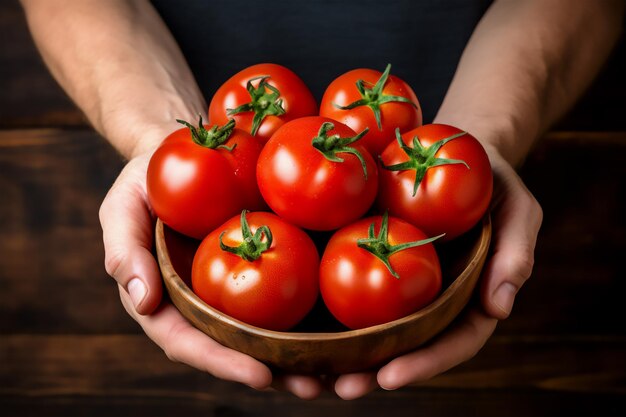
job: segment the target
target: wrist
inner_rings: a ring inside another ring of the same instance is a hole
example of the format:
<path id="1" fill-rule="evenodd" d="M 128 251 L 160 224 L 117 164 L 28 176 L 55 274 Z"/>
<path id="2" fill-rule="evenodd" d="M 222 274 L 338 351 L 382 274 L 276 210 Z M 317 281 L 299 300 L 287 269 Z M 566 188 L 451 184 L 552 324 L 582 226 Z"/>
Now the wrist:
<path id="1" fill-rule="evenodd" d="M 88 117 L 94 126 L 124 157 L 129 159 L 144 153 L 154 151 L 169 134 L 183 126 L 177 124 L 176 119 L 197 120 L 199 114 L 206 114 L 206 105 L 199 89 L 193 85 L 184 84 L 176 86 L 167 87 L 155 86 L 152 82 L 144 81 L 134 78 L 126 78 L 123 83 L 121 79 L 114 83 L 103 81 L 98 84 L 110 86 L 105 93 L 96 96 L 93 106 L 83 106 Z"/>
<path id="2" fill-rule="evenodd" d="M 434 123 L 440 123 L 452 125 L 470 133 L 479 140 L 489 155 L 496 153 L 513 166 L 519 166 L 523 161 L 525 157 L 530 150 L 535 139 L 538 134 L 538 125 L 530 122 L 523 123 L 512 116 L 500 115 L 496 116 L 479 116 L 467 114 L 454 114 L 440 111 L 435 118 Z"/>
<path id="3" fill-rule="evenodd" d="M 181 127 L 175 121 L 172 123 L 165 123 L 151 126 L 147 126 L 140 131 L 136 133 L 133 141 L 131 141 L 132 145 L 126 156 L 131 159 L 144 154 L 152 154 L 159 146 L 166 137 L 173 132 Z"/>
<path id="4" fill-rule="evenodd" d="M 157 122 L 140 122 L 127 118 L 119 123 L 111 120 L 97 129 L 116 149 L 123 157 L 129 160 L 141 155 L 154 152 L 156 149 L 168 135 L 182 127 L 174 120 L 179 117 L 172 116 L 170 120 L 165 120 Z M 190 120 L 197 120 L 197 115 Z"/>
<path id="5" fill-rule="evenodd" d="M 167 126 L 167 124 L 159 125 L 112 126 L 100 127 L 99 131 L 125 159 L 130 160 L 140 155 L 147 153 L 152 153 L 159 145 L 167 135 L 177 128 L 174 126 Z"/>

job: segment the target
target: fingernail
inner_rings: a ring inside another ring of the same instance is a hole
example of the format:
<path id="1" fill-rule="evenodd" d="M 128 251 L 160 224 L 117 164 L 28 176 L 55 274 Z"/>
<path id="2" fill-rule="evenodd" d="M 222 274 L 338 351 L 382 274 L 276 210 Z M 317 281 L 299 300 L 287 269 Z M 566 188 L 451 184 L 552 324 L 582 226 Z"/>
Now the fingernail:
<path id="1" fill-rule="evenodd" d="M 495 305 L 508 315 L 510 314 L 514 301 L 515 296 L 517 292 L 517 288 L 512 284 L 508 282 L 504 282 L 498 287 L 494 293 L 493 297 L 493 301 Z"/>
<path id="2" fill-rule="evenodd" d="M 135 308 L 136 308 L 141 304 L 145 297 L 147 292 L 147 289 L 144 283 L 138 278 L 133 278 L 127 285 L 127 290 L 129 294 Z"/>

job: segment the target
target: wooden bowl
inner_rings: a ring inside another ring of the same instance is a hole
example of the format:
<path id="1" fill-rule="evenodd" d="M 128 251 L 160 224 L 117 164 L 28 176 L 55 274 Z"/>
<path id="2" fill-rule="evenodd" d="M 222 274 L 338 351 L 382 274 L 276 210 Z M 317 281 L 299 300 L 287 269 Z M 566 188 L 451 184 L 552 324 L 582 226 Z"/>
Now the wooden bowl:
<path id="1" fill-rule="evenodd" d="M 357 330 L 348 330 L 335 321 L 320 301 L 314 309 L 294 331 L 284 332 L 272 331 L 249 325 L 224 314 L 204 303 L 190 288 L 191 263 L 199 242 L 185 237 L 170 229 L 158 220 L 156 226 L 156 247 L 159 263 L 166 288 L 173 303 L 193 325 L 223 345 L 247 354 L 271 366 L 288 372 L 322 374 L 338 374 L 361 371 L 381 365 L 399 355 L 415 349 L 445 329 L 464 308 L 468 302 L 478 280 L 487 255 L 491 234 L 491 223 L 488 214 L 479 225 L 461 237 L 437 247 L 442 266 L 444 289 L 437 299 L 426 307 L 406 317 L 387 323 Z"/>

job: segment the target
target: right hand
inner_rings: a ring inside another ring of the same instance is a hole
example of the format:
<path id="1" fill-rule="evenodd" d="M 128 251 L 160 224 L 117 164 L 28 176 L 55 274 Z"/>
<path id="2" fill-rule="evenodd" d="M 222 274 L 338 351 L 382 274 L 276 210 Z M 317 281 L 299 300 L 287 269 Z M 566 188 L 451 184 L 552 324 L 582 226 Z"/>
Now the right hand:
<path id="1" fill-rule="evenodd" d="M 117 281 L 122 303 L 128 313 L 154 342 L 161 347 L 170 360 L 184 363 L 222 379 L 239 382 L 256 389 L 264 389 L 272 386 L 290 391 L 301 398 L 313 398 L 320 394 L 321 386 L 317 379 L 305 376 L 285 375 L 274 379 L 269 368 L 254 358 L 221 345 L 191 325 L 170 302 L 162 300 L 162 285 L 160 272 L 156 261 L 151 252 L 155 218 L 148 201 L 146 187 L 146 174 L 151 152 L 147 152 L 131 160 L 122 171 L 103 201 L 99 214 L 103 232 L 106 271 Z"/>
<path id="2" fill-rule="evenodd" d="M 517 292 L 531 275 L 534 258 L 534 250 L 543 215 L 540 205 L 511 166 L 494 147 L 487 147 L 494 174 L 494 192 L 491 210 L 493 221 L 493 231 L 490 257 L 485 264 L 480 283 L 481 305 L 475 304 L 452 326 L 425 345 L 414 351 L 394 359 L 385 365 L 375 374 L 371 372 L 361 372 L 339 376 L 334 386 L 336 393 L 343 399 L 354 399 L 364 395 L 380 386 L 387 390 L 394 390 L 409 384 L 426 381 L 470 359 L 482 348 L 494 331 L 498 320 L 506 319 L 510 314 Z"/>

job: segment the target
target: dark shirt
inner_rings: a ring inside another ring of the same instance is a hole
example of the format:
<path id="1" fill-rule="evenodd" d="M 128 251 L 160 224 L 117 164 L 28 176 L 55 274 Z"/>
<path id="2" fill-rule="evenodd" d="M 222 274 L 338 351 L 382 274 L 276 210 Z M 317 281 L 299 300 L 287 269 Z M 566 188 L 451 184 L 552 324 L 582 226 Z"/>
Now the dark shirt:
<path id="1" fill-rule="evenodd" d="M 399 76 L 412 86 L 421 104 L 425 123 L 431 122 L 444 97 L 464 48 L 478 22 L 490 4 L 489 0 L 313 0 L 308 1 L 286 0 L 251 1 L 247 0 L 194 0 L 188 1 L 154 0 L 153 3 L 178 42 L 207 101 L 221 84 L 234 74 L 249 65 L 265 62 L 274 62 L 290 68 L 304 80 L 319 101 L 327 85 L 338 75 L 355 68 L 370 68 L 383 71 L 387 63 L 392 63 L 392 74 Z"/>

